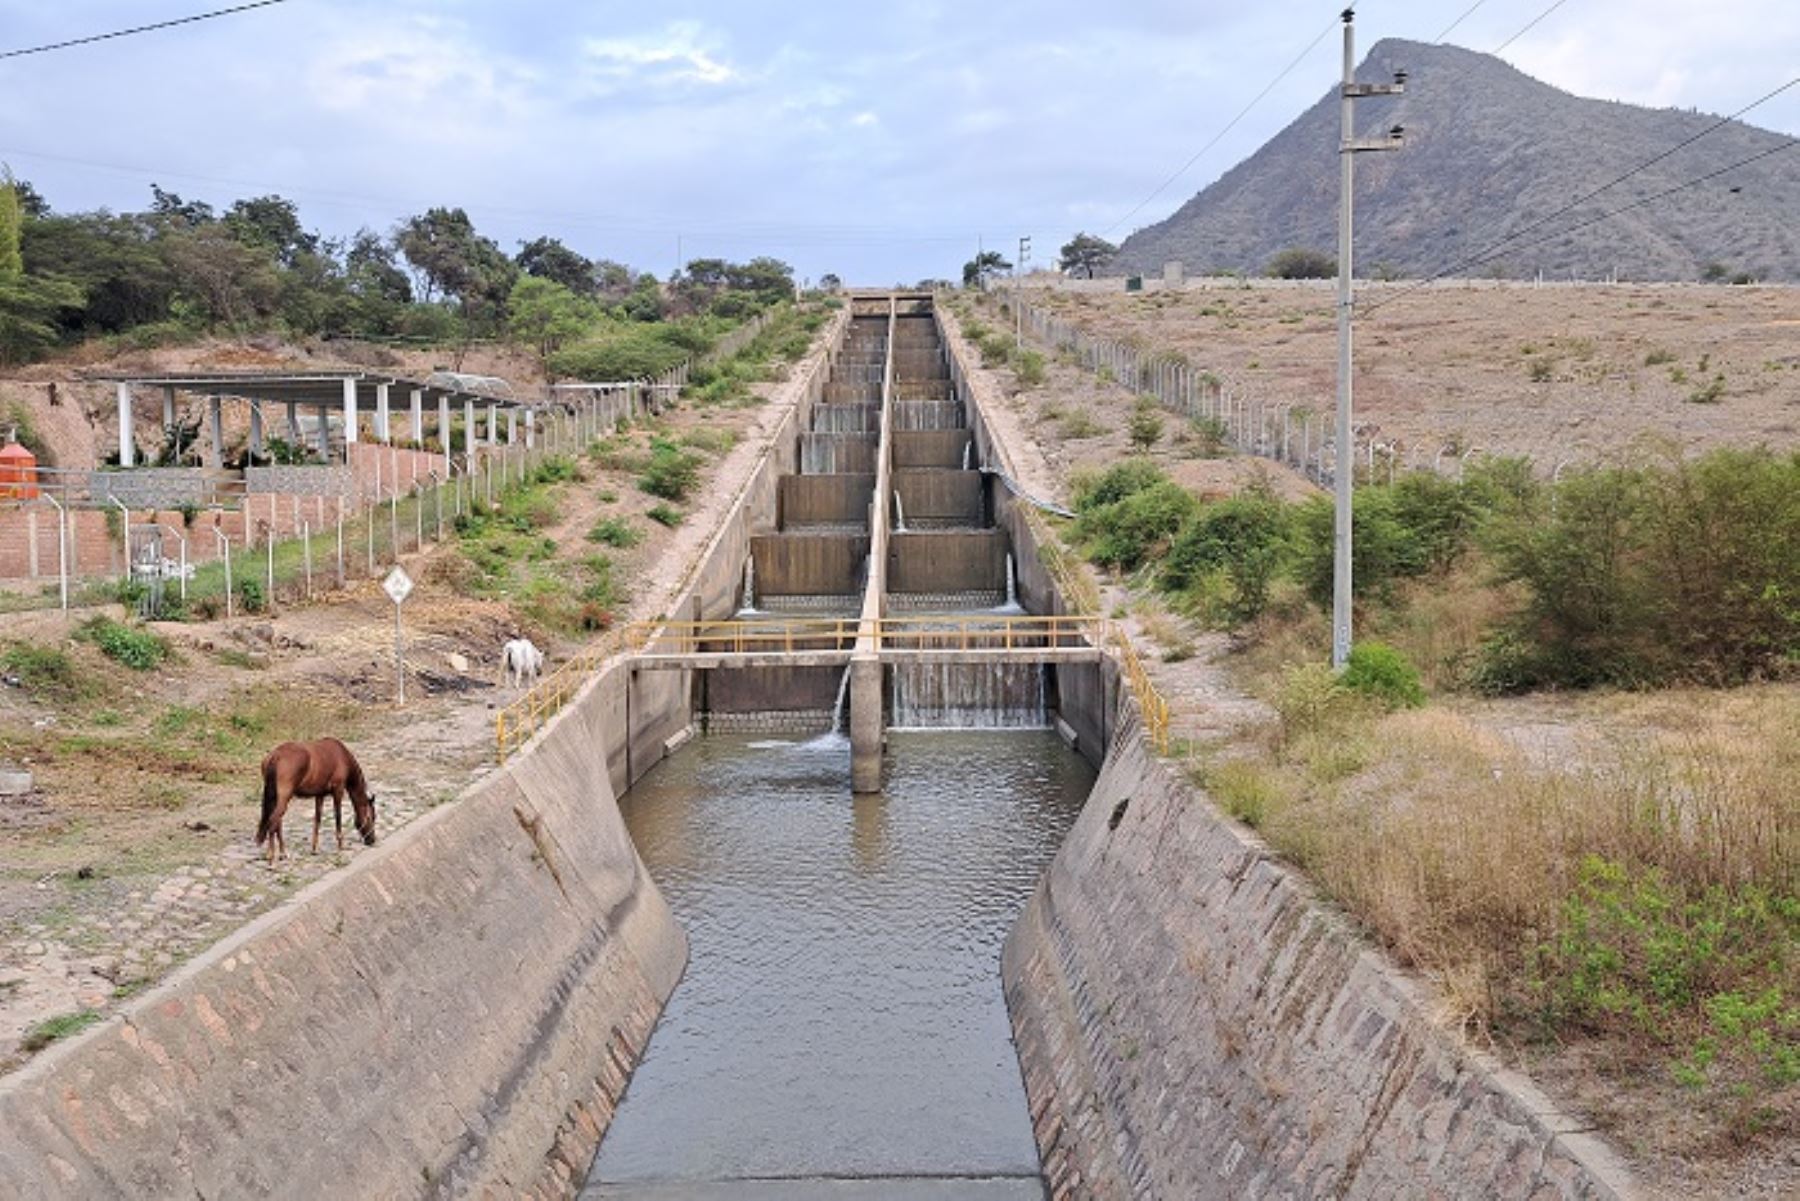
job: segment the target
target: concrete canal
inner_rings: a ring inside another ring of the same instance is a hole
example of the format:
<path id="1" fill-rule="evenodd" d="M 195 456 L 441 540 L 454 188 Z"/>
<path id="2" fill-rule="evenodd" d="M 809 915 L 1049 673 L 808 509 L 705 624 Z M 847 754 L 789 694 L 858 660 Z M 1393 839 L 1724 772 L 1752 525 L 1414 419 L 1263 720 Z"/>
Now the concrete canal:
<path id="1" fill-rule="evenodd" d="M 1038 1160 L 1000 982 L 1000 944 L 1092 787 L 1094 771 L 1050 732 L 900 733 L 892 739 L 885 792 L 851 798 L 847 739 L 830 736 L 804 741 L 709 737 L 655 768 L 622 802 L 625 820 L 642 857 L 690 939 L 690 961 L 600 1150 L 584 1197 L 840 1196 L 844 1181 L 880 1182 L 885 1196 L 1041 1198 Z"/>

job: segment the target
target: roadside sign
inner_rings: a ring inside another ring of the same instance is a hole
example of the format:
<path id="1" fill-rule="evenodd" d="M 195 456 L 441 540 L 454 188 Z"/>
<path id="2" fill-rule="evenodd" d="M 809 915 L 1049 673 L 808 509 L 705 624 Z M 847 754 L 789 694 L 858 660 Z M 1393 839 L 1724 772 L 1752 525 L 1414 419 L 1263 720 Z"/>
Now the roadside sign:
<path id="1" fill-rule="evenodd" d="M 395 658 L 398 692 L 398 703 L 403 706 L 405 702 L 405 669 L 403 651 L 403 636 L 401 618 L 403 604 L 414 588 L 414 582 L 405 570 L 397 563 L 383 581 L 382 587 L 395 604 Z"/>
<path id="2" fill-rule="evenodd" d="M 414 582 L 403 568 L 396 565 L 385 578 L 382 587 L 397 606 L 403 604 L 414 588 Z"/>

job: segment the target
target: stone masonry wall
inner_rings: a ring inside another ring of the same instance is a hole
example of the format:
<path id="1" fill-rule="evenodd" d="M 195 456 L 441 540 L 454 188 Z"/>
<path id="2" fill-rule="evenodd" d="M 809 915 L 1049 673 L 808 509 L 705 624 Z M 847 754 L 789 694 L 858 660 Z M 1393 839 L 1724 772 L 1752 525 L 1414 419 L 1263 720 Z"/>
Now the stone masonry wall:
<path id="1" fill-rule="evenodd" d="M 1414 1197 L 1609 1198 L 1628 1196 L 1630 1186 L 1606 1149 L 1558 1114 L 1530 1084 L 1470 1052 L 1430 1019 L 1427 999 L 1315 900 L 1297 878 L 1145 750 L 1135 725 L 1125 726 L 1072 833 L 1004 946 L 1003 978 L 1042 1159 L 1054 1198 L 1395 1198 Z"/>

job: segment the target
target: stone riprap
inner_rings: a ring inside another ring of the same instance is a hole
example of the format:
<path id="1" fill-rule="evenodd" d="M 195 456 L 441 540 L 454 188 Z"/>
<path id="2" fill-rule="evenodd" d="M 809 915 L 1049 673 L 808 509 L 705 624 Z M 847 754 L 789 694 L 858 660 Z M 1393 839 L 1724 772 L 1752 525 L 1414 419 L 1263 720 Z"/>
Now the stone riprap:
<path id="1" fill-rule="evenodd" d="M 1315 900 L 1299 880 L 1147 751 L 1135 726 L 1125 727 L 1077 824 L 1005 945 L 1003 976 L 1042 1158 L 1054 1198 L 1466 1197 L 1609 1198 L 1630 1196 L 1629 1185 L 1607 1149 L 1559 1114 L 1528 1082 L 1471 1053 L 1432 1021 L 1425 997 Z"/>
<path id="2" fill-rule="evenodd" d="M 637 856 L 617 811 L 602 756 L 628 734 L 616 717 L 629 671 L 616 668 L 595 679 L 553 726 L 459 800 L 424 815 L 370 853 L 229 937 L 92 1032 L 45 1053 L 0 1084 L 0 1197 L 569 1195 L 585 1168 L 686 959 L 686 941 Z"/>

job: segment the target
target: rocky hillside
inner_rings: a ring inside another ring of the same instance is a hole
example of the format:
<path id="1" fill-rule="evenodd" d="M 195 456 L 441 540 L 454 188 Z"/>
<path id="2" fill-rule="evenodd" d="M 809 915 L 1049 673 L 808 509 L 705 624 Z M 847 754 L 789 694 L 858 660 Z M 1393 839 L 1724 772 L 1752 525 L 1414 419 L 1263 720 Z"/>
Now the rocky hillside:
<path id="1" fill-rule="evenodd" d="M 1360 136 L 1376 136 L 1395 123 L 1406 126 L 1407 146 L 1400 152 L 1359 157 L 1357 274 L 1420 276 L 1450 267 L 1705 128 L 1715 116 L 1576 97 L 1533 79 L 1494 57 L 1458 48 L 1390 39 L 1378 42 L 1360 67 L 1359 79 L 1386 82 L 1398 68 L 1411 73 L 1405 97 L 1359 102 Z M 1800 147 L 1781 152 L 1613 219 L 1564 234 L 1574 224 L 1795 140 L 1736 122 L 1715 132 L 1552 224 L 1530 233 L 1496 259 L 1460 274 L 1564 278 L 1697 279 L 1712 265 L 1770 280 L 1800 280 Z M 1191 274 L 1229 269 L 1260 273 L 1277 252 L 1295 246 L 1336 253 L 1338 109 L 1335 89 L 1255 153 L 1162 222 L 1131 235 L 1111 269 L 1115 273 L 1159 273 L 1167 260 L 1181 260 Z"/>

